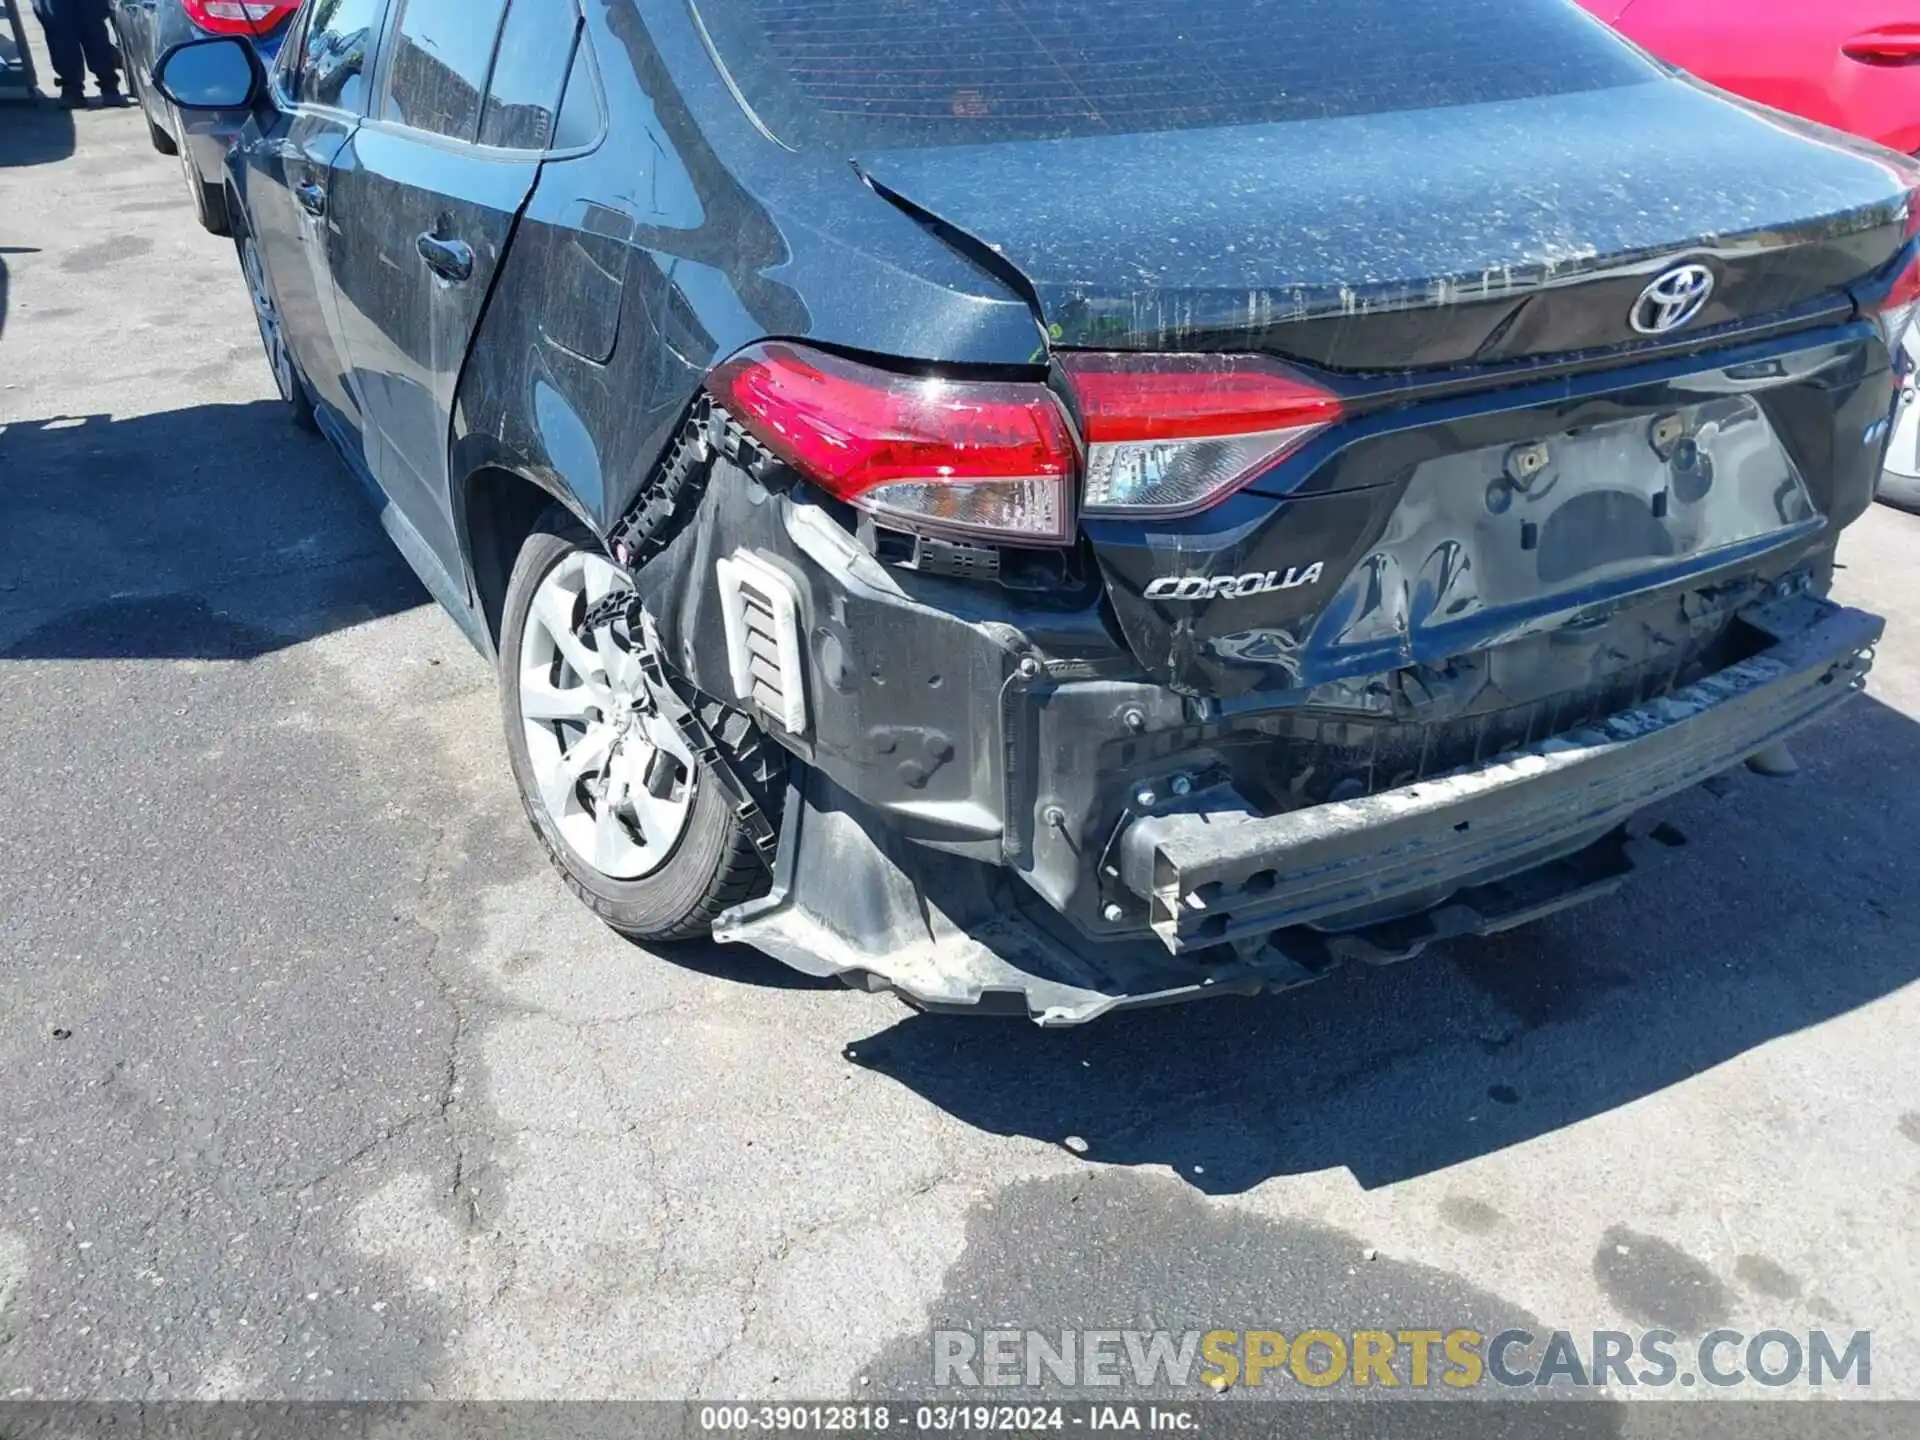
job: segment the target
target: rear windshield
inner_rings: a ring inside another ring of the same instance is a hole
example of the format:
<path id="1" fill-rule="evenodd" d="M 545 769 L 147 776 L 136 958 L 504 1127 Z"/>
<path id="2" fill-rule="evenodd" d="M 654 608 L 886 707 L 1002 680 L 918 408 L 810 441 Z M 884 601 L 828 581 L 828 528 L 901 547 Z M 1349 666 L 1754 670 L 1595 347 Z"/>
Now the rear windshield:
<path id="1" fill-rule="evenodd" d="M 1566 0 L 694 0 L 718 57 L 759 119 L 791 145 L 848 151 L 1198 128 L 1436 108 L 1613 87 L 1650 79 L 1649 66 Z"/>

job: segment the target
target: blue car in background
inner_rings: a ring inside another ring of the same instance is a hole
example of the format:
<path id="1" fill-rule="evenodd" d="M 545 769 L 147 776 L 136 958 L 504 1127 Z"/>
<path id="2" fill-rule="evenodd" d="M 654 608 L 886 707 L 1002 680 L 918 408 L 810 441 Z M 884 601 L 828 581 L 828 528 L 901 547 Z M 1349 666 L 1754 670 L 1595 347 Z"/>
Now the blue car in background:
<path id="1" fill-rule="evenodd" d="M 112 18 L 132 89 L 142 105 L 155 149 L 166 155 L 179 155 L 199 220 L 206 229 L 216 235 L 230 234 L 223 176 L 224 157 L 246 119 L 246 112 L 197 113 L 188 119 L 156 92 L 149 80 L 156 62 L 178 43 L 216 36 L 237 36 L 250 39 L 266 64 L 273 63 L 300 0 L 112 0 Z M 318 0 L 321 9 L 330 8 L 338 0 Z"/>

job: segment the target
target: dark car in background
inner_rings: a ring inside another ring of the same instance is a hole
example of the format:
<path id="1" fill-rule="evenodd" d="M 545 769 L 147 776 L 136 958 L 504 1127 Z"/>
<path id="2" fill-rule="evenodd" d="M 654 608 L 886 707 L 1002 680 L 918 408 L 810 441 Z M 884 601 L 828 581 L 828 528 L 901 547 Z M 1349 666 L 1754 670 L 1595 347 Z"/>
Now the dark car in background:
<path id="1" fill-rule="evenodd" d="M 200 224 L 216 235 L 228 234 L 223 171 L 226 152 L 246 116 L 243 112 L 225 116 L 210 113 L 182 114 L 153 89 L 150 78 L 155 61 L 176 45 L 203 37 L 244 36 L 268 63 L 275 57 L 300 0 L 111 0 L 111 16 L 132 88 L 143 109 L 153 144 L 162 154 L 179 157 Z M 333 0 L 316 0 L 324 9 Z"/>
<path id="2" fill-rule="evenodd" d="M 162 59 L 158 82 L 184 108 L 252 108 L 227 165 L 237 242 L 281 393 L 371 489 L 394 541 L 499 672 L 509 761 L 535 830 L 569 886 L 611 926 L 646 942 L 714 935 L 930 1008 L 1008 1009 L 1067 1024 L 1125 1006 L 1282 987 L 1518 924 L 1608 892 L 1678 837 L 1638 812 L 1731 766 L 1786 769 L 1780 742 L 1861 688 L 1883 622 L 1826 600 L 1838 536 L 1871 502 L 1920 281 L 1916 173 L 1897 156 L 1742 105 L 1657 65 L 1565 0 L 1252 0 L 1174 7 L 1137 0 L 343 0 L 306 9 L 270 75 L 248 45 L 204 40 Z"/>

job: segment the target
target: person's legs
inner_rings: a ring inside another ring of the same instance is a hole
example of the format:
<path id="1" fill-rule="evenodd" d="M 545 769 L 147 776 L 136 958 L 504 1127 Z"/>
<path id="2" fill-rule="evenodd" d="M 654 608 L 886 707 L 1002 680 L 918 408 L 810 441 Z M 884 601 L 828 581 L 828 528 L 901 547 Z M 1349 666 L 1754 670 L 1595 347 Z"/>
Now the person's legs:
<path id="1" fill-rule="evenodd" d="M 54 4 L 68 6 L 73 13 L 85 59 L 103 99 L 114 100 L 120 96 L 120 57 L 110 34 L 107 0 L 54 0 Z"/>
<path id="2" fill-rule="evenodd" d="M 33 10 L 43 29 L 56 84 L 63 104 L 77 103 L 83 92 L 86 72 L 84 49 L 77 30 L 72 23 L 71 0 L 34 0 Z"/>

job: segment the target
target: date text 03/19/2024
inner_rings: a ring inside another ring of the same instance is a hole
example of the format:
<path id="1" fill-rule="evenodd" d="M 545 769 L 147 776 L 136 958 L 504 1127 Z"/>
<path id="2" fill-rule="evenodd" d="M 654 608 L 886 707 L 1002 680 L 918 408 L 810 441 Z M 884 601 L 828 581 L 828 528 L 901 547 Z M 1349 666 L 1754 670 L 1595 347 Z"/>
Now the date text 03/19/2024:
<path id="1" fill-rule="evenodd" d="M 720 1404 L 700 1406 L 697 1423 L 701 1432 L 726 1436 L 791 1433 L 877 1433 L 898 1431 L 905 1434 L 1058 1433 L 1073 1431 L 1195 1434 L 1201 1430 L 1201 1406 L 1091 1403 L 1039 1405 L 1012 1404 L 886 1402 L 866 1404 Z"/>

